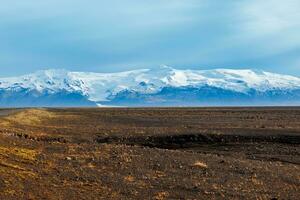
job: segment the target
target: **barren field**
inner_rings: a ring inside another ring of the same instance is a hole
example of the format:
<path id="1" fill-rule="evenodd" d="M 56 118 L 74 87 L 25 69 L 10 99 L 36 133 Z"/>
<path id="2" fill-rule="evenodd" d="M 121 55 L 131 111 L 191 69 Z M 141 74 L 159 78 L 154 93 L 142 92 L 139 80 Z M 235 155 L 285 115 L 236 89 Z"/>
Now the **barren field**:
<path id="1" fill-rule="evenodd" d="M 11 200 L 22 199 L 158 199 L 299 199 L 300 195 L 300 107 L 270 108 L 141 108 L 57 109 L 0 109 L 0 199 Z"/>

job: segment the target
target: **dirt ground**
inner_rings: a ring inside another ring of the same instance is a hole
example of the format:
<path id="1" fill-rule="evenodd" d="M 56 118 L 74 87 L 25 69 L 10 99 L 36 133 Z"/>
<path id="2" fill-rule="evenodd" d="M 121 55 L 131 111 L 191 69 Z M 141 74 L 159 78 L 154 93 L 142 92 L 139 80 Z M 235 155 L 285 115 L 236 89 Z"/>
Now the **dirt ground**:
<path id="1" fill-rule="evenodd" d="M 300 195 L 300 107 L 270 107 L 268 108 L 128 108 L 44 109 L 22 109 L 14 110 L 0 109 L 0 199 L 10 200 L 23 199 L 158 199 L 299 199 Z"/>

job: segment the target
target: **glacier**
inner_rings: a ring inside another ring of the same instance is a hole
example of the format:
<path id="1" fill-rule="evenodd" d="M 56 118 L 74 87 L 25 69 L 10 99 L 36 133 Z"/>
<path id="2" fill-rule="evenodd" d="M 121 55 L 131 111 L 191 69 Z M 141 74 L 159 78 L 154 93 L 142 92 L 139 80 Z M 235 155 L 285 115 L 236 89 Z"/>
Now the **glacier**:
<path id="1" fill-rule="evenodd" d="M 114 73 L 71 72 L 66 70 L 45 70 L 17 77 L 0 78 L 0 107 L 79 107 L 114 106 L 273 106 L 277 105 L 281 106 L 300 105 L 300 78 L 293 76 L 273 73 L 260 70 L 244 69 L 240 70 L 226 69 L 204 70 L 181 70 L 166 66 L 154 69 L 143 69 Z"/>

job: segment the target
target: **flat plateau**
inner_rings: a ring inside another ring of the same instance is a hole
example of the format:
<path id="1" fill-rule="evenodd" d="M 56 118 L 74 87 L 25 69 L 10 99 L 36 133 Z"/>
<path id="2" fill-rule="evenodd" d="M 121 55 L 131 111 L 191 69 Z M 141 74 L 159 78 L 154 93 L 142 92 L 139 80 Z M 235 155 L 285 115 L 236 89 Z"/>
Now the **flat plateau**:
<path id="1" fill-rule="evenodd" d="M 243 108 L 238 108 L 73 108 L 65 109 L 61 108 L 19 109 L 0 109 L 0 199 L 143 199 L 299 199 L 300 193 L 300 107 L 291 107 Z"/>

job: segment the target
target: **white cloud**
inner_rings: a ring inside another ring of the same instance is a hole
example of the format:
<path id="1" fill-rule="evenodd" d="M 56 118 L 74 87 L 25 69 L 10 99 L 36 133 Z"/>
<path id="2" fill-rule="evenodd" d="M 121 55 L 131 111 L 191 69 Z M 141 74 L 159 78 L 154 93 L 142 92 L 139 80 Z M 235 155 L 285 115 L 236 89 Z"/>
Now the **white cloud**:
<path id="1" fill-rule="evenodd" d="M 274 32 L 283 31 L 287 29 L 296 28 L 294 27 L 299 27 L 300 23 L 299 18 L 300 20 L 300 14 L 299 10 L 300 6 L 300 0 L 263 0 L 265 1 L 257 0 L 251 0 L 253 1 L 248 1 L 241 6 L 240 12 L 241 20 L 244 20 L 243 25 L 244 31 L 248 31 L 252 34 L 262 35 L 265 34 L 274 34 Z"/>
<path id="2" fill-rule="evenodd" d="M 122 71 L 122 65 L 128 66 L 132 63 L 141 63 L 145 66 L 164 64 L 182 66 L 186 65 L 223 67 L 235 65 L 240 66 L 272 64 L 277 65 L 275 55 L 285 55 L 300 47 L 300 0 L 228 0 L 224 1 L 216 0 L 114 0 L 107 1 L 101 0 L 45 0 L 41 1 L 33 0 L 25 1 L 3 1 L 0 8 L 0 55 L 6 55 L 5 63 L 0 60 L 0 66 L 17 66 L 21 64 L 28 66 L 36 66 L 55 65 L 67 68 L 72 65 L 81 66 L 83 69 L 90 66 L 114 66 L 119 65 Z M 281 63 L 294 63 L 288 59 L 295 58 L 281 58 Z M 30 55 L 30 59 L 25 59 L 25 55 Z M 273 71 L 271 66 L 269 71 Z"/>

